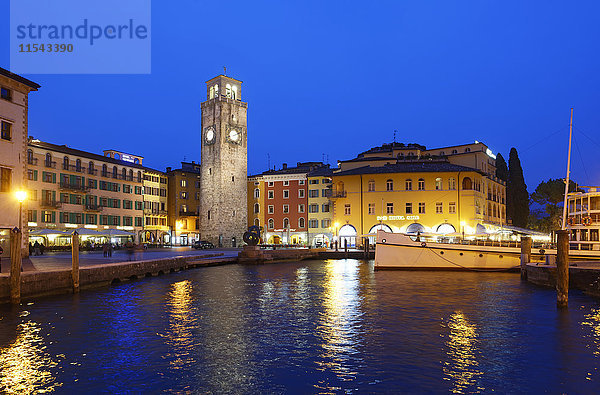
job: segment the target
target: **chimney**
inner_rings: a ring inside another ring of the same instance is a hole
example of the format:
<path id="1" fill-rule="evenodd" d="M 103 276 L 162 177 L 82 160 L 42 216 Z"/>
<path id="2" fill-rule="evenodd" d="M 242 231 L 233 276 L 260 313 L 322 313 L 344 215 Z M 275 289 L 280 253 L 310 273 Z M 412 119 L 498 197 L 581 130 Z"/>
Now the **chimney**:
<path id="1" fill-rule="evenodd" d="M 170 167 L 166 167 L 166 172 L 170 172 L 172 168 Z"/>
<path id="2" fill-rule="evenodd" d="M 192 164 L 195 164 L 196 163 L 193 159 L 192 162 Z"/>
<path id="3" fill-rule="evenodd" d="M 282 167 L 283 165 L 283 169 L 287 169 L 287 163 L 283 163 Z"/>

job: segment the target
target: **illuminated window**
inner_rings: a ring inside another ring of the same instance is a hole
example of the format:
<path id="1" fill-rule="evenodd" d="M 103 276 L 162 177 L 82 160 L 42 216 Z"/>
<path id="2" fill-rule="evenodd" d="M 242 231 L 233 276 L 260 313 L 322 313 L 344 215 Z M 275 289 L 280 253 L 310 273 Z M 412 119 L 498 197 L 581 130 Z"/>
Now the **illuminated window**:
<path id="1" fill-rule="evenodd" d="M 391 202 L 390 202 L 386 204 L 386 214 L 393 214 L 394 212 L 394 204 Z"/>
<path id="2" fill-rule="evenodd" d="M 181 180 L 181 187 L 187 187 L 187 181 L 185 180 Z"/>
<path id="3" fill-rule="evenodd" d="M 226 84 L 226 96 L 227 98 L 231 98 L 232 94 L 231 84 L 230 86 L 230 84 Z"/>
<path id="4" fill-rule="evenodd" d="M 439 178 L 439 177 L 435 179 L 435 189 L 437 190 L 441 190 L 443 189 L 442 182 L 442 178 Z"/>
<path id="5" fill-rule="evenodd" d="M 389 179 L 386 182 L 386 190 L 389 191 L 393 191 L 393 180 Z"/>
<path id="6" fill-rule="evenodd" d="M 374 215 L 375 213 L 375 204 L 373 203 L 369 203 L 368 206 L 368 214 L 370 215 Z"/>
<path id="7" fill-rule="evenodd" d="M 303 204 L 299 204 L 298 207 L 298 212 L 300 213 L 304 213 L 305 211 L 305 205 Z"/>
<path id="8" fill-rule="evenodd" d="M 237 86 L 233 85 L 235 86 L 232 86 L 232 92 L 231 96 L 232 96 L 231 98 L 235 100 L 236 100 L 238 96 L 237 91 Z"/>

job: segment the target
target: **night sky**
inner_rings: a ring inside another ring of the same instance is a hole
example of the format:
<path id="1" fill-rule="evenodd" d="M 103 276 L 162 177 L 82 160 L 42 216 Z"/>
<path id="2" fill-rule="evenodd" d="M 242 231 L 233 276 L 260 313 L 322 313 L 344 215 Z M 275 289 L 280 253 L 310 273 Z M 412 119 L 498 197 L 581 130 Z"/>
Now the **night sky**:
<path id="1" fill-rule="evenodd" d="M 145 165 L 162 170 L 183 160 L 200 160 L 200 103 L 206 99 L 205 81 L 223 72 L 243 81 L 242 100 L 248 101 L 248 169 L 251 174 L 266 171 L 269 154 L 271 166 L 327 158 L 332 165 L 369 148 L 392 141 L 396 129 L 398 142 L 417 142 L 430 148 L 481 141 L 507 158 L 512 145 L 519 151 L 530 192 L 543 179 L 565 177 L 570 107 L 575 107 L 572 178 L 584 185 L 600 185 L 600 128 L 600 54 L 598 50 L 600 2 L 594 1 L 324 1 L 295 2 L 154 0 L 152 10 L 152 75 L 25 75 L 43 87 L 30 96 L 30 135 L 42 140 L 98 153 L 111 148 L 145 156 Z M 9 69 L 7 11 L 0 14 L 0 66 Z"/>

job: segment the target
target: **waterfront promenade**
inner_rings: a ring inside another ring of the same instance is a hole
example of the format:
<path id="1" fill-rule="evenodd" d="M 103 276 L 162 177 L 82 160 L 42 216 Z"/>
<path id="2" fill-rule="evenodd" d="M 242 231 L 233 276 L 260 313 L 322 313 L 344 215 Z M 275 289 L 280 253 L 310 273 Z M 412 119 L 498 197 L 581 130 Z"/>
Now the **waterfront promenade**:
<path id="1" fill-rule="evenodd" d="M 206 255 L 223 254 L 222 257 L 236 257 L 240 250 L 238 249 L 220 249 L 198 250 L 188 247 L 175 247 L 171 248 L 151 249 L 131 253 L 126 250 L 114 250 L 111 258 L 103 257 L 103 251 L 80 251 L 80 267 L 85 267 L 113 263 L 126 262 L 132 260 L 152 260 L 176 257 L 177 256 L 196 256 L 201 257 Z M 23 259 L 23 272 L 38 271 L 44 271 L 63 270 L 71 268 L 71 254 L 69 250 L 68 252 L 47 252 L 43 255 L 39 256 L 32 256 Z M 10 264 L 9 258 L 2 258 L 0 263 L 2 268 L 0 275 L 8 275 Z"/>

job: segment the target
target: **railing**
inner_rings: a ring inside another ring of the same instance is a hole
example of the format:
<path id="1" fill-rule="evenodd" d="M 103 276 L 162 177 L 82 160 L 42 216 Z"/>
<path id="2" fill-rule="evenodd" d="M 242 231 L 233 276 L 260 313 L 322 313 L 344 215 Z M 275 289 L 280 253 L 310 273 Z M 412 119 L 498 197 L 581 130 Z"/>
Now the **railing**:
<path id="1" fill-rule="evenodd" d="M 37 165 L 38 161 L 38 159 L 36 158 L 27 158 L 27 163 L 30 165 Z"/>
<path id="2" fill-rule="evenodd" d="M 62 168 L 64 170 L 75 172 L 85 173 L 86 172 L 86 168 L 80 165 L 80 166 L 75 165 L 71 165 L 63 163 Z"/>
<path id="3" fill-rule="evenodd" d="M 59 201 L 48 199 L 42 199 L 40 202 L 40 207 L 45 208 L 60 208 L 62 205 L 63 204 Z"/>
<path id="4" fill-rule="evenodd" d="M 89 211 L 94 211 L 98 212 L 103 210 L 103 207 L 99 205 L 86 203 L 84 207 L 84 210 Z"/>
<path id="5" fill-rule="evenodd" d="M 80 192 L 86 192 L 88 191 L 88 187 L 84 185 L 76 183 L 74 184 L 68 182 L 62 181 L 61 180 L 60 185 L 59 185 L 61 189 L 65 189 Z"/>
<path id="6" fill-rule="evenodd" d="M 334 198 L 344 198 L 347 196 L 347 192 L 345 190 L 343 191 L 332 191 L 331 196 L 329 197 Z"/>
<path id="7" fill-rule="evenodd" d="M 54 161 L 45 161 L 44 163 L 46 167 L 51 168 L 56 168 L 56 162 Z"/>
<path id="8" fill-rule="evenodd" d="M 184 211 L 180 210 L 179 213 L 180 216 L 197 216 L 198 213 L 194 211 Z"/>
<path id="9" fill-rule="evenodd" d="M 143 210 L 144 215 L 167 215 L 167 211 L 165 210 L 146 209 Z M 185 212 L 188 213 L 189 213 L 189 211 Z"/>
<path id="10" fill-rule="evenodd" d="M 97 169 L 90 169 L 89 166 L 87 169 L 87 173 L 91 175 L 95 175 L 99 172 L 98 171 Z"/>

